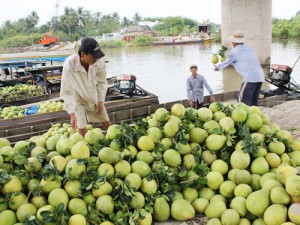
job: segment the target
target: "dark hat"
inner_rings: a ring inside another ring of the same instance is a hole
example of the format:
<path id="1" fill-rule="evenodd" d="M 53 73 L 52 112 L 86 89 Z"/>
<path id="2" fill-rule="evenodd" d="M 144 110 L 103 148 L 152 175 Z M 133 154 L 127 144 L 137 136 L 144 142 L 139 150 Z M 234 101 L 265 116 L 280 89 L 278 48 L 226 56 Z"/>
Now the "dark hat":
<path id="1" fill-rule="evenodd" d="M 82 37 L 81 44 L 81 49 L 84 53 L 89 54 L 91 54 L 94 58 L 98 59 L 103 57 L 104 55 L 104 54 L 101 50 L 98 43 L 95 39 L 87 37 L 83 38 Z"/>

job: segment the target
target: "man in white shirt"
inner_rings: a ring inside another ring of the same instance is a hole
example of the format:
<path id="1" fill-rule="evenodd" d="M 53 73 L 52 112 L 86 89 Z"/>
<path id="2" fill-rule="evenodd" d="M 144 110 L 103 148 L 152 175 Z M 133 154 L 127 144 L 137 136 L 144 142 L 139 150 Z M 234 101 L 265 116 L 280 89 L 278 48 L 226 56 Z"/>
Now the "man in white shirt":
<path id="1" fill-rule="evenodd" d="M 244 34 L 239 31 L 233 34 L 230 39 L 234 48 L 228 53 L 228 57 L 225 61 L 214 68 L 215 72 L 223 69 L 230 65 L 232 65 L 235 69 L 243 78 L 243 82 L 240 89 L 239 93 L 239 97 L 238 101 L 243 102 L 249 106 L 258 104 L 259 95 L 261 88 L 262 84 L 264 81 L 264 73 L 254 50 L 249 46 L 245 43 Z"/>
<path id="2" fill-rule="evenodd" d="M 103 128 L 106 130 L 110 125 L 109 118 L 104 105 L 107 88 L 105 61 L 103 59 L 104 55 L 95 39 L 89 38 L 83 38 L 78 53 L 68 57 L 64 63 L 63 68 L 60 96 L 64 101 L 64 108 L 70 116 L 70 123 L 72 127 L 78 127 L 79 132 L 83 137 L 87 131 L 86 125 L 88 121 L 91 122 L 102 122 Z"/>

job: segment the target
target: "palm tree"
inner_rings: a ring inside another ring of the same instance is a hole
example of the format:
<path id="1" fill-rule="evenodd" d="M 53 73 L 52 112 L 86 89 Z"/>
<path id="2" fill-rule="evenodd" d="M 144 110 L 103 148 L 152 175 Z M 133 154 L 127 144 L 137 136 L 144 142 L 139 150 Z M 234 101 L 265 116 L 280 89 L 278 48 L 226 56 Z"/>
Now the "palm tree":
<path id="1" fill-rule="evenodd" d="M 130 26 L 132 23 L 127 17 L 123 17 L 121 25 L 124 27 Z"/>
<path id="2" fill-rule="evenodd" d="M 36 26 L 37 24 L 38 26 L 39 18 L 39 17 L 37 13 L 38 12 L 32 11 L 30 15 L 29 14 L 29 18 L 31 21 L 32 25 Z"/>
<path id="3" fill-rule="evenodd" d="M 70 41 L 71 39 L 71 29 L 77 26 L 78 22 L 78 19 L 76 11 L 74 9 L 67 7 L 65 7 L 64 10 L 64 15 L 61 16 L 61 21 L 62 25 L 67 27 L 68 31 L 68 35 Z"/>
<path id="4" fill-rule="evenodd" d="M 120 17 L 118 13 L 116 12 L 115 11 L 112 15 L 112 16 L 116 21 L 116 22 L 120 23 Z"/>

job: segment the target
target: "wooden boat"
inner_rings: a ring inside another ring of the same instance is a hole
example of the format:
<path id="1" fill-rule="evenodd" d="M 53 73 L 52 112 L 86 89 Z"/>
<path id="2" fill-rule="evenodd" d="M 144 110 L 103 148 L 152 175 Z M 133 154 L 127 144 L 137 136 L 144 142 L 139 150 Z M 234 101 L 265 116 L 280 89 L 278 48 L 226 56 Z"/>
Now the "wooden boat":
<path id="1" fill-rule="evenodd" d="M 135 119 L 149 116 L 157 109 L 162 107 L 170 110 L 175 103 L 180 103 L 187 107 L 188 107 L 188 103 L 187 99 L 176 101 L 160 104 L 158 101 L 158 97 L 150 93 L 145 96 L 142 96 L 129 98 L 121 97 L 117 100 L 116 96 L 113 101 L 108 101 L 105 103 L 110 119 L 112 123 L 121 123 L 123 122 L 132 123 Z M 13 143 L 21 140 L 25 140 L 35 135 L 39 135 L 47 131 L 53 123 L 62 123 L 66 122 L 69 123 L 69 117 L 66 111 L 58 111 L 54 112 L 33 115 L 14 119 L 4 120 L 0 120 L 0 137 L 4 137 L 8 139 Z M 289 100 L 289 96 L 286 94 L 267 98 L 259 101 L 259 106 L 271 107 L 285 101 Z M 215 96 L 216 101 L 221 102 L 228 102 L 232 103 L 236 102 L 237 91 L 232 92 L 217 94 Z M 210 103 L 210 96 L 204 96 L 204 106 L 208 106 Z"/>
<path id="2" fill-rule="evenodd" d="M 210 44 L 212 42 L 213 38 L 209 37 L 210 38 L 203 39 L 199 39 L 183 40 L 179 40 L 175 39 L 172 41 L 156 41 L 152 44 L 157 45 L 173 45 L 190 44 Z"/>

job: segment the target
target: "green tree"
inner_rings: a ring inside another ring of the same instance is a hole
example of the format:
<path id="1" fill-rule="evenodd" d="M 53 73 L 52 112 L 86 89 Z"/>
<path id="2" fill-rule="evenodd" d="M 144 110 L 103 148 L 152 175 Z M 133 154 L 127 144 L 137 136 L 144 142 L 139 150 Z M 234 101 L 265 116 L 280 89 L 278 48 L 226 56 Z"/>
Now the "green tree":
<path id="1" fill-rule="evenodd" d="M 78 24 L 78 17 L 76 11 L 74 9 L 67 7 L 64 8 L 64 13 L 60 18 L 60 23 L 63 29 L 66 30 L 63 28 L 67 28 L 67 32 L 65 33 L 68 33 L 69 40 L 71 40 L 71 32 L 75 30 L 75 29 Z"/>
<path id="2" fill-rule="evenodd" d="M 184 28 L 184 19 L 181 17 L 168 17 L 164 19 L 163 19 L 160 24 L 157 25 L 153 28 L 155 32 L 161 35 L 166 36 L 173 36 L 178 35 L 183 32 Z"/>
<path id="3" fill-rule="evenodd" d="M 136 25 L 140 22 L 142 18 L 139 13 L 136 12 L 133 17 L 133 23 Z"/>
<path id="4" fill-rule="evenodd" d="M 124 27 L 130 26 L 132 23 L 127 17 L 123 17 L 121 25 Z"/>

